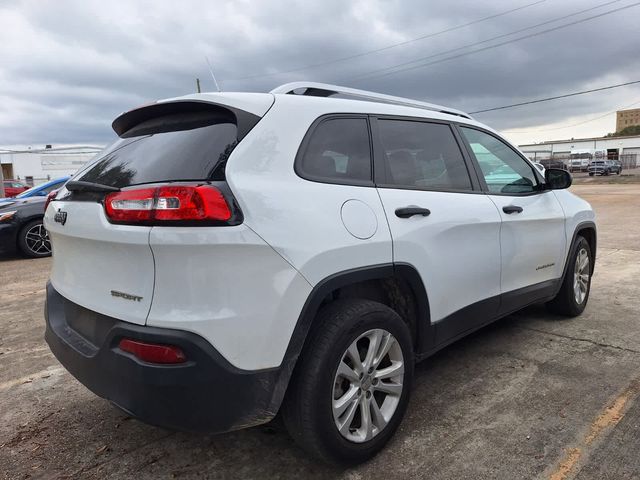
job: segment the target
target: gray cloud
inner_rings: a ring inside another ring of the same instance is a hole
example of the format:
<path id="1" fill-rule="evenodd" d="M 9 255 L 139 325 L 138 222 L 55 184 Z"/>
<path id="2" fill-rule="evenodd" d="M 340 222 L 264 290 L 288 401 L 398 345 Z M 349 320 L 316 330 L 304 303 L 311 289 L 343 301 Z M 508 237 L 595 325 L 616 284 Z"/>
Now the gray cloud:
<path id="1" fill-rule="evenodd" d="M 147 101 L 194 92 L 196 76 L 208 90 L 214 88 L 203 56 L 208 55 L 225 90 L 266 91 L 279 84 L 300 79 L 333 82 L 436 102 L 469 111 L 640 78 L 640 63 L 637 57 L 639 6 L 551 33 L 433 65 L 379 78 L 359 78 L 368 72 L 467 45 L 604 3 L 604 1 L 552 0 L 481 23 L 378 53 L 297 72 L 237 80 L 243 77 L 293 69 L 386 46 L 465 23 L 533 2 L 522 0 L 516 4 L 495 0 L 480 2 L 362 0 L 351 2 L 328 0 L 323 2 L 197 1 L 177 3 L 153 1 L 129 2 L 113 0 L 109 2 L 63 0 L 56 2 L 0 2 L 0 56 L 3 60 L 0 66 L 0 145 L 16 144 L 108 142 L 114 137 L 109 124 L 118 113 Z M 608 92 L 479 115 L 479 119 L 499 129 L 528 130 L 540 125 L 584 120 L 640 100 L 640 88 L 629 87 Z M 559 24 L 634 3 L 623 0 Z M 602 123 L 594 122 L 590 128 L 602 135 Z M 537 134 L 546 139 L 554 133 Z M 588 123 L 579 131 L 588 131 Z"/>

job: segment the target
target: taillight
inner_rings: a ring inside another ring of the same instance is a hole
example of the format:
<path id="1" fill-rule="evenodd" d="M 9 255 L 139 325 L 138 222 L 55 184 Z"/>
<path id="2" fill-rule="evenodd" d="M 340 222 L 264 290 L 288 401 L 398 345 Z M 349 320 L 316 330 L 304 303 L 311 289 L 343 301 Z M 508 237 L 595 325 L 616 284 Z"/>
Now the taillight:
<path id="1" fill-rule="evenodd" d="M 121 350 L 132 354 L 136 357 L 145 362 L 163 364 L 177 364 L 186 362 L 187 358 L 183 351 L 179 347 L 171 345 L 149 343 L 126 338 L 120 341 L 118 346 Z"/>
<path id="2" fill-rule="evenodd" d="M 227 222 L 232 216 L 231 209 L 220 190 L 212 185 L 164 185 L 157 187 L 125 190 L 108 194 L 105 198 L 105 208 L 107 216 L 113 223 L 128 223 L 157 224 L 181 222 Z"/>
<path id="3" fill-rule="evenodd" d="M 54 200 L 57 194 L 58 190 L 53 190 L 47 195 L 45 203 L 44 210 L 46 213 L 46 209 L 53 199 Z"/>

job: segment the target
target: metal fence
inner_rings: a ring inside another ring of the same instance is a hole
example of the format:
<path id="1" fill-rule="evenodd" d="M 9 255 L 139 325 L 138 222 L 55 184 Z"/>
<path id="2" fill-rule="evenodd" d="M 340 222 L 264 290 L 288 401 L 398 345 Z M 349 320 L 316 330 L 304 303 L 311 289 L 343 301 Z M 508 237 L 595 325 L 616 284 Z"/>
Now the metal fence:
<path id="1" fill-rule="evenodd" d="M 623 168 L 637 168 L 640 164 L 640 159 L 636 157 L 640 156 L 636 154 L 621 154 L 618 159 L 622 164 Z"/>

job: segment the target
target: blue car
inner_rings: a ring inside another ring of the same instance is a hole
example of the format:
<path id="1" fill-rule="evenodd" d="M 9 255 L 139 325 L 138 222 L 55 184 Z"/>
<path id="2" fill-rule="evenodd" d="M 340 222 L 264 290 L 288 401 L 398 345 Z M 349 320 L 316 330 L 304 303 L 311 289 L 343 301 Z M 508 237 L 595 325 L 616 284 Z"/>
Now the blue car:
<path id="1" fill-rule="evenodd" d="M 7 202 L 13 202 L 17 199 L 21 199 L 33 197 L 46 197 L 50 192 L 59 188 L 68 180 L 69 180 L 70 176 L 66 176 L 64 177 L 58 178 L 36 186 L 29 189 L 19 194 L 15 197 L 11 198 L 0 198 L 0 205 Z"/>

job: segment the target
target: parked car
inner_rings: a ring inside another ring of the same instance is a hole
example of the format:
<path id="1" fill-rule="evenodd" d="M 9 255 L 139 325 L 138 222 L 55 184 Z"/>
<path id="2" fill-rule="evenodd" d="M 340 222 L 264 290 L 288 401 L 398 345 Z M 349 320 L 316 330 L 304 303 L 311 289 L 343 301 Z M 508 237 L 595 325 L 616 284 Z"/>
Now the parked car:
<path id="1" fill-rule="evenodd" d="M 5 197 L 14 197 L 19 194 L 29 189 L 29 186 L 17 180 L 5 179 L 3 183 L 5 192 Z"/>
<path id="2" fill-rule="evenodd" d="M 617 167 L 617 173 L 620 175 L 623 169 L 623 165 L 621 161 L 617 160 L 613 160 L 614 165 Z"/>
<path id="3" fill-rule="evenodd" d="M 549 159 L 545 159 L 543 160 L 539 160 L 538 164 L 539 163 L 546 169 L 561 169 L 566 170 L 568 169 L 564 162 L 561 160 Z"/>
<path id="4" fill-rule="evenodd" d="M 588 171 L 588 168 L 591 161 L 587 158 L 574 158 L 570 160 L 569 169 L 572 172 L 578 171 L 579 172 L 583 172 Z"/>
<path id="5" fill-rule="evenodd" d="M 621 164 L 615 161 L 611 160 L 599 160 L 597 161 L 593 161 L 589 167 L 588 172 L 590 176 L 597 175 L 621 174 Z"/>
<path id="6" fill-rule="evenodd" d="M 46 301 L 46 339 L 56 358 L 84 385 L 140 420 L 173 429 L 220 432 L 266 423 L 279 412 L 293 438 L 311 454 L 342 465 L 362 462 L 376 454 L 397 430 L 408 404 L 415 364 L 463 336 L 534 302 L 546 302 L 553 311 L 570 316 L 580 315 L 587 304 L 596 251 L 596 228 L 590 204 L 569 192 L 572 177 L 564 170 L 546 169 L 544 177 L 519 150 L 493 130 L 460 111 L 422 102 L 325 84 L 301 82 L 281 86 L 269 93 L 198 93 L 155 103 L 123 113 L 112 124 L 120 139 L 70 180 L 47 206 L 45 220 L 55 254 Z"/>
<path id="7" fill-rule="evenodd" d="M 43 220 L 46 198 L 37 196 L 26 198 L 15 198 L 8 202 L 0 203 L 0 253 L 13 253 L 18 252 L 28 257 L 43 257 L 51 255 L 51 246 L 48 234 L 43 225 Z"/>
<path id="8" fill-rule="evenodd" d="M 71 177 L 67 176 L 52 180 L 33 187 L 18 194 L 14 197 L 9 198 L 0 198 L 0 204 L 12 201 L 15 198 L 27 198 L 37 196 L 46 197 L 50 192 L 59 188 Z"/>

